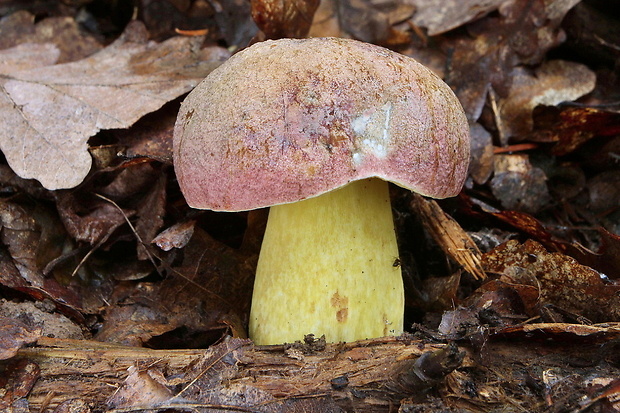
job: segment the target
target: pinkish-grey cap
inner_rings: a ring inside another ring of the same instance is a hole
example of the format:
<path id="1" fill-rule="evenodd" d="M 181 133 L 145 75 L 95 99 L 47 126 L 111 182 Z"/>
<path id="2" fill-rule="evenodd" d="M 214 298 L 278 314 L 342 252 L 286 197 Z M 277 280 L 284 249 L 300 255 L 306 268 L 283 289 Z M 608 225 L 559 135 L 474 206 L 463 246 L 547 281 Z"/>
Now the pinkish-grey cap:
<path id="1" fill-rule="evenodd" d="M 343 186 L 352 181 L 370 177 L 378 177 L 426 196 L 441 198 L 457 195 L 465 181 L 469 159 L 469 128 L 461 105 L 449 87 L 437 76 L 413 59 L 377 46 L 353 40 L 334 38 L 284 39 L 258 43 L 236 54 L 214 71 L 191 92 L 181 106 L 174 132 L 174 162 L 179 184 L 189 205 L 196 208 L 226 211 L 239 211 L 292 202 L 316 196 Z"/>

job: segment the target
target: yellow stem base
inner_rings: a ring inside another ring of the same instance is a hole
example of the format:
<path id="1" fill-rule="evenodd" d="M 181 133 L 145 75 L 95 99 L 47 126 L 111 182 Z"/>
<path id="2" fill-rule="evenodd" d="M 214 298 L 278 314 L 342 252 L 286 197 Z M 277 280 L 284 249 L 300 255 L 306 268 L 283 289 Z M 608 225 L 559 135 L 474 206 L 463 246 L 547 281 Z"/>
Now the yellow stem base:
<path id="1" fill-rule="evenodd" d="M 401 272 L 397 263 L 398 253 L 387 183 L 378 179 L 368 179 L 352 183 L 335 191 L 296 203 L 275 206 L 271 208 L 257 268 L 250 319 L 250 336 L 258 345 L 279 344 L 303 339 L 305 334 L 325 335 L 327 342 L 353 341 L 369 338 L 400 334 L 403 329 L 404 296 Z"/>

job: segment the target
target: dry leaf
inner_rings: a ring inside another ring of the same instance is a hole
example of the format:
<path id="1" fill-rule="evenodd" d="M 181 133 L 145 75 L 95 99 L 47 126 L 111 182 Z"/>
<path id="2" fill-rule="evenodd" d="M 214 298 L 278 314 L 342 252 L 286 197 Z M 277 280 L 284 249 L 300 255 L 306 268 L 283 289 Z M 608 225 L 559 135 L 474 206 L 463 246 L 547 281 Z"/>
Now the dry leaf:
<path id="1" fill-rule="evenodd" d="M 447 78 L 463 105 L 469 119 L 474 121 L 479 118 L 490 90 L 502 97 L 506 96 L 512 80 L 511 75 L 513 68 L 521 64 L 534 65 L 542 61 L 547 51 L 564 41 L 564 34 L 559 28 L 562 16 L 575 4 L 577 0 L 519 0 L 504 2 L 499 9 L 499 17 L 487 17 L 467 26 L 467 35 L 459 37 L 455 44 L 445 45 L 454 50 Z"/>
<path id="2" fill-rule="evenodd" d="M 499 125 L 500 139 L 504 145 L 510 137 L 523 137 L 532 131 L 533 124 L 532 113 L 534 108 L 539 105 L 555 105 L 565 101 L 573 101 L 593 90 L 596 82 L 596 75 L 584 65 L 572 62 L 557 60 L 544 62 L 533 74 L 522 67 L 514 68 L 513 79 L 506 98 L 499 100 L 499 112 L 501 119 Z"/>
<path id="3" fill-rule="evenodd" d="M 197 226 L 192 238 L 183 250 L 183 262 L 170 269 L 170 276 L 158 283 L 128 286 L 125 291 L 120 291 L 109 299 L 105 319 L 96 337 L 100 340 L 134 345 L 147 343 L 156 347 L 158 342 L 167 347 L 181 346 L 200 347 L 210 344 L 219 339 L 234 318 L 239 318 L 248 313 L 251 293 L 251 285 L 255 269 L 255 258 L 243 254 L 213 239 Z"/>
<path id="4" fill-rule="evenodd" d="M 620 204 L 620 170 L 611 170 L 600 173 L 588 181 L 587 186 L 589 194 L 589 206 L 592 211 L 599 212 L 612 211 L 619 208 Z"/>
<path id="5" fill-rule="evenodd" d="M 151 369 L 144 371 L 139 370 L 135 365 L 128 368 L 129 373 L 123 385 L 108 401 L 108 405 L 115 408 L 148 407 L 155 407 L 159 404 L 173 397 L 173 393 L 163 384 L 153 379 L 150 374 Z"/>
<path id="6" fill-rule="evenodd" d="M 496 9 L 507 0 L 433 0 L 411 0 L 418 10 L 413 17 L 413 22 L 417 25 L 428 29 L 428 34 L 432 36 L 443 33 L 479 18 L 488 13 Z"/>
<path id="7" fill-rule="evenodd" d="M 146 115 L 137 122 L 129 129 L 113 131 L 117 141 L 122 143 L 121 148 L 113 147 L 115 159 L 117 155 L 129 158 L 140 158 L 145 157 L 156 160 L 160 162 L 172 165 L 172 152 L 173 128 L 177 117 L 178 109 L 178 105 L 173 102 L 166 105 L 156 112 Z M 106 146 L 101 149 L 110 148 Z"/>
<path id="8" fill-rule="evenodd" d="M 534 130 L 527 139 L 543 142 L 558 142 L 552 149 L 554 155 L 562 156 L 575 151 L 588 141 L 596 137 L 620 135 L 620 114 L 614 112 L 591 107 L 556 107 L 540 106 L 534 113 Z M 591 156 L 599 167 L 612 167 L 616 162 L 608 153 L 617 152 L 617 148 Z M 616 148 L 620 147 L 620 138 L 616 143 Z M 602 160 L 608 165 L 601 165 L 601 158 L 608 158 Z"/>
<path id="9" fill-rule="evenodd" d="M 595 322 L 620 321 L 620 302 L 617 298 L 620 293 L 620 285 L 608 282 L 596 271 L 588 267 L 581 265 L 574 259 L 560 253 L 548 253 L 539 243 L 529 240 L 520 245 L 517 241 L 510 241 L 496 248 L 483 256 L 482 263 L 486 271 L 503 275 L 502 279 L 512 283 L 531 285 L 539 289 L 538 306 L 552 304 L 565 310 L 586 317 Z"/>
<path id="10" fill-rule="evenodd" d="M 40 303 L 34 303 L 30 301 L 18 302 L 8 301 L 4 299 L 0 299 L 0 318 L 8 320 L 20 320 L 26 323 L 27 327 L 33 331 L 38 331 L 38 336 L 71 339 L 77 340 L 84 339 L 84 334 L 81 327 L 67 317 L 59 313 L 53 311 L 53 306 L 46 308 Z"/>
<path id="11" fill-rule="evenodd" d="M 250 2 L 246 0 L 216 0 L 208 2 L 216 10 L 215 19 L 219 30 L 227 45 L 231 48 L 239 49 L 247 46 L 252 38 L 257 34 L 258 29 L 251 17 L 251 9 Z"/>
<path id="12" fill-rule="evenodd" d="M 493 172 L 494 149 L 492 143 L 492 137 L 490 133 L 479 124 L 477 123 L 470 126 L 471 146 L 470 164 L 469 169 L 469 174 L 476 184 L 482 185 L 488 180 Z"/>
<path id="13" fill-rule="evenodd" d="M 512 337 L 522 335 L 526 335 L 530 337 L 534 336 L 539 336 L 544 339 L 548 339 L 551 336 L 570 335 L 578 337 L 589 337 L 593 339 L 611 340 L 620 338 L 620 323 L 606 323 L 598 325 L 569 324 L 565 323 L 534 323 L 507 327 L 497 331 L 497 335 Z"/>
<path id="14" fill-rule="evenodd" d="M 3 120 L 0 130 L 0 146 L 11 168 L 21 177 L 38 179 L 47 189 L 71 188 L 81 183 L 90 170 L 92 161 L 87 144 L 88 138 L 102 129 L 123 128 L 130 126 L 141 117 L 191 89 L 214 68 L 227 58 L 228 52 L 218 47 L 196 50 L 195 39 L 176 37 L 159 44 L 147 41 L 145 29 L 139 22 L 132 22 L 119 40 L 100 52 L 80 61 L 25 71 L 6 70 L 0 85 L 0 115 Z"/>
<path id="15" fill-rule="evenodd" d="M 159 178 L 152 185 L 151 189 L 141 201 L 137 207 L 138 219 L 135 228 L 137 234 L 142 243 L 138 243 L 137 256 L 139 260 L 146 260 L 149 256 L 148 247 L 163 225 L 166 212 L 166 204 L 167 198 L 166 193 L 167 173 L 161 173 Z"/>
<path id="16" fill-rule="evenodd" d="M 402 43 L 405 39 L 405 43 L 409 40 L 408 36 L 402 36 L 398 31 L 394 29 L 394 25 L 408 20 L 413 14 L 415 7 L 407 1 L 385 0 L 324 0 L 317 11 L 310 33 L 311 37 L 327 36 L 346 37 L 352 37 L 367 42 L 386 45 Z"/>
<path id="17" fill-rule="evenodd" d="M 36 362 L 32 360 L 15 359 L 6 364 L 3 368 L 2 385 L 0 401 L 0 411 L 15 413 L 30 413 L 29 403 L 26 398 L 39 378 L 41 370 Z"/>
<path id="18" fill-rule="evenodd" d="M 427 230 L 446 254 L 454 260 L 473 276 L 477 279 L 484 279 L 486 276 L 480 264 L 480 260 L 481 254 L 477 246 L 469 236 L 454 219 L 444 212 L 434 200 L 430 199 L 426 199 L 417 194 L 413 193 L 412 206 L 417 213 L 421 216 L 423 224 Z"/>
<path id="19" fill-rule="evenodd" d="M 14 356 L 20 348 L 27 344 L 35 342 L 40 336 L 41 338 L 42 331 L 41 327 L 36 325 L 28 325 L 20 320 L 7 317 L 2 317 L 0 320 L 0 360 L 5 360 Z"/>
<path id="20" fill-rule="evenodd" d="M 494 176 L 490 182 L 490 186 L 494 196 L 501 202 L 503 207 L 507 209 L 531 213 L 535 213 L 549 204 L 551 200 L 546 183 L 546 176 L 542 169 L 533 166 L 530 162 L 527 154 L 503 154 L 494 156 Z"/>
<path id="21" fill-rule="evenodd" d="M 136 212 L 132 210 L 125 210 L 121 211 L 112 204 L 106 201 L 88 196 L 75 192 L 59 192 L 56 193 L 57 207 L 62 221 L 65 227 L 72 238 L 80 242 L 86 242 L 92 245 L 100 244 L 106 240 L 116 228 L 126 223 L 125 217 L 131 217 Z"/>
<path id="22" fill-rule="evenodd" d="M 60 51 L 55 45 L 48 43 L 42 44 L 27 43 L 0 51 L 0 74 L 29 69 L 55 64 L 60 56 Z M 2 81 L 0 76 L 0 87 Z"/>
<path id="23" fill-rule="evenodd" d="M 44 285 L 44 281 L 43 276 L 37 264 L 37 252 L 41 235 L 41 230 L 32 213 L 21 206 L 11 202 L 0 202 L 0 217 L 1 231 L 0 238 L 5 248 L 7 248 L 13 260 L 15 266 L 18 270 L 22 278 L 26 280 L 31 285 L 40 287 Z"/>
<path id="24" fill-rule="evenodd" d="M 169 251 L 175 248 L 181 248 L 185 247 L 193 235 L 196 221 L 192 220 L 177 223 L 158 234 L 158 235 L 151 241 L 164 251 Z"/>
<path id="25" fill-rule="evenodd" d="M 251 0 L 252 14 L 253 20 L 265 35 L 267 39 L 292 38 L 302 38 L 306 37 L 311 26 L 314 14 L 320 2 L 319 0 Z"/>
<path id="26" fill-rule="evenodd" d="M 40 44 L 47 43 L 54 44 L 60 51 L 58 63 L 63 63 L 78 60 L 99 51 L 102 47 L 93 36 L 80 29 L 80 25 L 71 17 L 52 17 L 43 19 L 35 24 L 36 17 L 24 9 L 11 14 L 0 20 L 0 50 L 26 43 L 36 43 Z"/>

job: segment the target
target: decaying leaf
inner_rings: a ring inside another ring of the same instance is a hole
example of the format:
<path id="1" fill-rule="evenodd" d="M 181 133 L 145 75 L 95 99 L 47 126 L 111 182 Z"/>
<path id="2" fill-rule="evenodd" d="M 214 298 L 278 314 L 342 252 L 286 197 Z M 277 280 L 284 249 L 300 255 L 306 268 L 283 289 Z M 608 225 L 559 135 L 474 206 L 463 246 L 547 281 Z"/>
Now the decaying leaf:
<path id="1" fill-rule="evenodd" d="M 175 342 L 190 343 L 196 348 L 214 341 L 231 324 L 237 330 L 243 332 L 242 323 L 236 321 L 246 314 L 250 303 L 251 284 L 256 262 L 255 256 L 237 251 L 213 239 L 197 227 L 191 239 L 183 251 L 183 259 L 179 266 L 174 266 L 168 278 L 156 284 L 128 286 L 109 300 L 105 321 L 97 335 L 97 340 L 136 345 L 164 341 L 166 346 L 173 346 Z"/>
<path id="2" fill-rule="evenodd" d="M 196 221 L 192 220 L 180 222 L 168 228 L 157 235 L 152 241 L 155 244 L 164 251 L 169 251 L 175 248 L 181 248 L 185 247 L 193 235 Z"/>
<path id="3" fill-rule="evenodd" d="M 126 222 L 124 217 L 131 216 L 136 212 L 128 210 L 123 212 L 110 203 L 100 199 L 94 199 L 91 197 L 86 197 L 89 199 L 80 199 L 80 193 L 70 192 L 56 192 L 56 198 L 61 218 L 69 234 L 76 240 L 82 242 L 86 242 L 92 245 L 100 244 L 110 236 L 115 229 Z"/>
<path id="4" fill-rule="evenodd" d="M 588 181 L 589 207 L 593 212 L 608 212 L 616 210 L 620 207 L 620 170 L 610 170 L 598 174 Z"/>
<path id="5" fill-rule="evenodd" d="M 460 265 L 473 276 L 477 279 L 484 279 L 486 276 L 480 265 L 480 258 L 481 254 L 477 246 L 473 241 L 454 219 L 445 213 L 433 199 L 425 199 L 421 196 L 414 193 L 412 200 L 412 206 L 418 214 L 420 214 L 424 225 L 427 230 L 446 254 Z"/>
<path id="6" fill-rule="evenodd" d="M 8 202 L 0 202 L 0 209 L 1 237 L 2 242 L 8 249 L 13 259 L 14 264 L 23 278 L 28 281 L 31 285 L 38 286 L 42 286 L 44 281 L 41 271 L 37 264 L 37 252 L 40 236 L 40 228 L 38 228 L 34 218 L 31 214 L 19 205 Z"/>
<path id="7" fill-rule="evenodd" d="M 159 382 L 152 377 L 155 368 L 150 368 L 145 371 L 141 370 L 135 366 L 130 366 L 128 370 L 129 374 L 125 380 L 124 385 L 116 392 L 112 396 L 108 401 L 108 406 L 119 408 L 155 406 L 173 397 L 173 393 L 163 384 Z"/>
<path id="8" fill-rule="evenodd" d="M 407 1 L 385 0 L 323 0 L 315 16 L 310 36 L 322 36 L 351 37 L 368 42 L 388 45 L 393 44 L 405 43 L 409 42 L 409 36 L 402 34 L 399 30 L 395 29 L 395 25 L 407 21 L 413 14 L 415 7 Z"/>
<path id="9" fill-rule="evenodd" d="M 479 124 L 477 123 L 470 126 L 471 146 L 471 157 L 470 161 L 469 174 L 476 183 L 480 185 L 484 184 L 490 177 L 493 172 L 493 153 L 494 149 L 492 143 L 492 137 L 490 133 Z"/>
<path id="10" fill-rule="evenodd" d="M 606 281 L 598 272 L 588 267 L 581 265 L 574 259 L 559 253 L 548 253 L 539 243 L 529 240 L 523 244 L 513 241 L 509 241 L 483 256 L 482 262 L 486 271 L 504 275 L 506 281 L 534 286 L 539 290 L 537 305 L 552 304 L 567 311 L 586 317 L 594 322 L 613 321 L 620 321 L 620 302 L 617 298 L 620 293 L 620 285 Z"/>
<path id="11" fill-rule="evenodd" d="M 620 134 L 620 114 L 602 109 L 586 107 L 569 107 L 540 107 L 534 114 L 534 130 L 528 139 L 544 142 L 557 142 L 553 148 L 553 154 L 560 156 L 570 154 L 590 140 L 599 137 L 614 136 Z M 593 156 L 601 167 L 601 160 L 609 166 L 613 166 L 613 159 L 610 159 L 610 150 Z"/>
<path id="12" fill-rule="evenodd" d="M 497 331 L 497 335 L 508 336 L 530 335 L 530 337 L 537 336 L 548 338 L 551 334 L 557 337 L 568 335 L 580 337 L 589 337 L 594 340 L 599 339 L 612 340 L 620 337 L 620 323 L 605 323 L 598 325 L 568 324 L 566 323 L 533 323 L 514 326 L 504 328 Z"/>
<path id="13" fill-rule="evenodd" d="M 0 360 L 4 360 L 13 357 L 22 346 L 36 341 L 42 335 L 42 330 L 40 326 L 32 325 L 28 325 L 17 319 L 6 317 L 2 317 L 0 320 Z"/>
<path id="14" fill-rule="evenodd" d="M 502 120 L 499 124 L 500 139 L 504 145 L 510 137 L 524 137 L 533 130 L 532 111 L 538 105 L 555 105 L 562 102 L 575 100 L 593 90 L 596 82 L 596 75 L 584 65 L 572 62 L 557 60 L 553 60 L 544 63 L 532 73 L 523 68 L 515 68 L 512 74 L 512 83 L 508 91 L 507 96 L 499 101 L 499 114 Z"/>
<path id="15" fill-rule="evenodd" d="M 508 96 L 513 68 L 521 64 L 533 65 L 540 62 L 548 50 L 562 42 L 565 36 L 559 27 L 564 14 L 577 3 L 577 0 L 521 0 L 504 2 L 499 9 L 499 17 L 488 17 L 467 26 L 468 36 L 459 37 L 453 46 L 454 50 L 447 77 L 454 88 L 470 120 L 477 120 L 481 113 L 489 92 L 504 97 Z"/>
<path id="16" fill-rule="evenodd" d="M 251 0 L 252 16 L 257 25 L 265 35 L 266 39 L 293 38 L 302 38 L 306 37 L 311 26 L 314 14 L 320 2 L 319 0 Z"/>
<path id="17" fill-rule="evenodd" d="M 253 37 L 256 36 L 258 29 L 251 17 L 251 9 L 250 2 L 246 0 L 220 0 L 209 2 L 216 10 L 215 20 L 224 39 L 229 47 L 239 49 L 247 46 Z"/>
<path id="18" fill-rule="evenodd" d="M 172 152 L 173 130 L 177 115 L 179 105 L 175 105 L 176 101 L 173 101 L 157 111 L 146 115 L 137 122 L 131 128 L 124 130 L 117 130 L 113 131 L 116 138 L 121 144 L 120 148 L 116 146 L 112 148 L 114 157 L 119 156 L 124 156 L 130 159 L 145 157 L 159 161 L 168 164 L 172 164 Z M 102 147 L 103 151 L 110 146 Z"/>
<path id="19" fill-rule="evenodd" d="M 32 389 L 40 375 L 40 369 L 37 363 L 31 360 L 18 359 L 11 360 L 3 370 L 2 385 L 0 401 L 0 410 L 13 413 L 28 413 L 30 409 L 26 397 Z"/>
<path id="20" fill-rule="evenodd" d="M 530 213 L 536 213 L 544 207 L 551 201 L 546 183 L 546 177 L 543 170 L 532 165 L 529 160 L 528 155 L 524 154 L 503 154 L 494 156 L 494 176 L 489 183 L 494 196 L 499 200 L 506 209 L 520 211 Z"/>
<path id="21" fill-rule="evenodd" d="M 428 34 L 432 36 L 443 33 L 479 18 L 492 11 L 497 9 L 501 4 L 507 2 L 507 0 L 468 0 L 464 1 L 460 0 L 411 0 L 417 9 L 413 19 L 415 24 L 428 29 Z"/>
<path id="22" fill-rule="evenodd" d="M 128 26 L 123 36 L 102 51 L 80 61 L 30 70 L 6 70 L 0 84 L 0 113 L 4 124 L 0 131 L 0 146 L 12 169 L 23 178 L 36 178 L 48 189 L 70 188 L 80 184 L 89 171 L 92 163 L 88 150 L 87 139 L 101 129 L 127 128 L 145 114 L 161 107 L 165 103 L 188 91 L 229 55 L 225 50 L 216 47 L 199 50 L 192 39 L 176 37 L 159 44 L 146 41 L 146 33 L 141 23 L 135 22 Z"/>
<path id="23" fill-rule="evenodd" d="M 151 189 L 138 206 L 137 211 L 139 218 L 135 228 L 139 241 L 137 254 L 138 259 L 145 260 L 149 257 L 148 247 L 162 226 L 165 213 L 166 203 L 166 174 L 161 174 L 155 182 Z"/>
<path id="24" fill-rule="evenodd" d="M 78 22 L 73 17 L 49 17 L 35 23 L 36 16 L 25 10 L 20 10 L 5 17 L 0 20 L 0 49 L 11 48 L 25 43 L 52 44 L 58 48 L 59 52 L 58 64 L 78 60 L 99 51 L 102 47 L 93 36 L 80 29 Z M 1 70 L 0 73 L 7 73 Z"/>
<path id="25" fill-rule="evenodd" d="M 0 318 L 8 320 L 22 320 L 29 329 L 33 332 L 37 332 L 36 337 L 42 336 L 59 338 L 74 339 L 76 340 L 85 338 L 80 326 L 79 326 L 64 315 L 54 312 L 54 306 L 49 306 L 45 308 L 41 305 L 36 305 L 32 302 L 28 301 L 22 302 L 11 302 L 0 298 Z"/>

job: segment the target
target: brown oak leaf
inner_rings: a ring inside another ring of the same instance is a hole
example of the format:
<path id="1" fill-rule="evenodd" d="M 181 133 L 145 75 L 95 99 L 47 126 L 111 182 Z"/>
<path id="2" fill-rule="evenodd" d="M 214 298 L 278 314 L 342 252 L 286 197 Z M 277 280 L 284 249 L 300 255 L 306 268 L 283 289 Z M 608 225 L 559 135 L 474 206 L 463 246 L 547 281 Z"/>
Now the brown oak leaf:
<path id="1" fill-rule="evenodd" d="M 194 38 L 175 37 L 161 43 L 148 41 L 146 31 L 141 23 L 133 21 L 119 39 L 101 51 L 79 61 L 27 70 L 12 70 L 3 65 L 4 73 L 0 73 L 0 147 L 12 169 L 23 178 L 35 178 L 50 190 L 74 187 L 81 183 L 91 168 L 92 160 L 88 150 L 88 139 L 102 129 L 116 129 L 129 127 L 144 115 L 158 109 L 167 102 L 190 90 L 212 70 L 228 57 L 228 52 L 218 46 L 200 50 Z"/>

